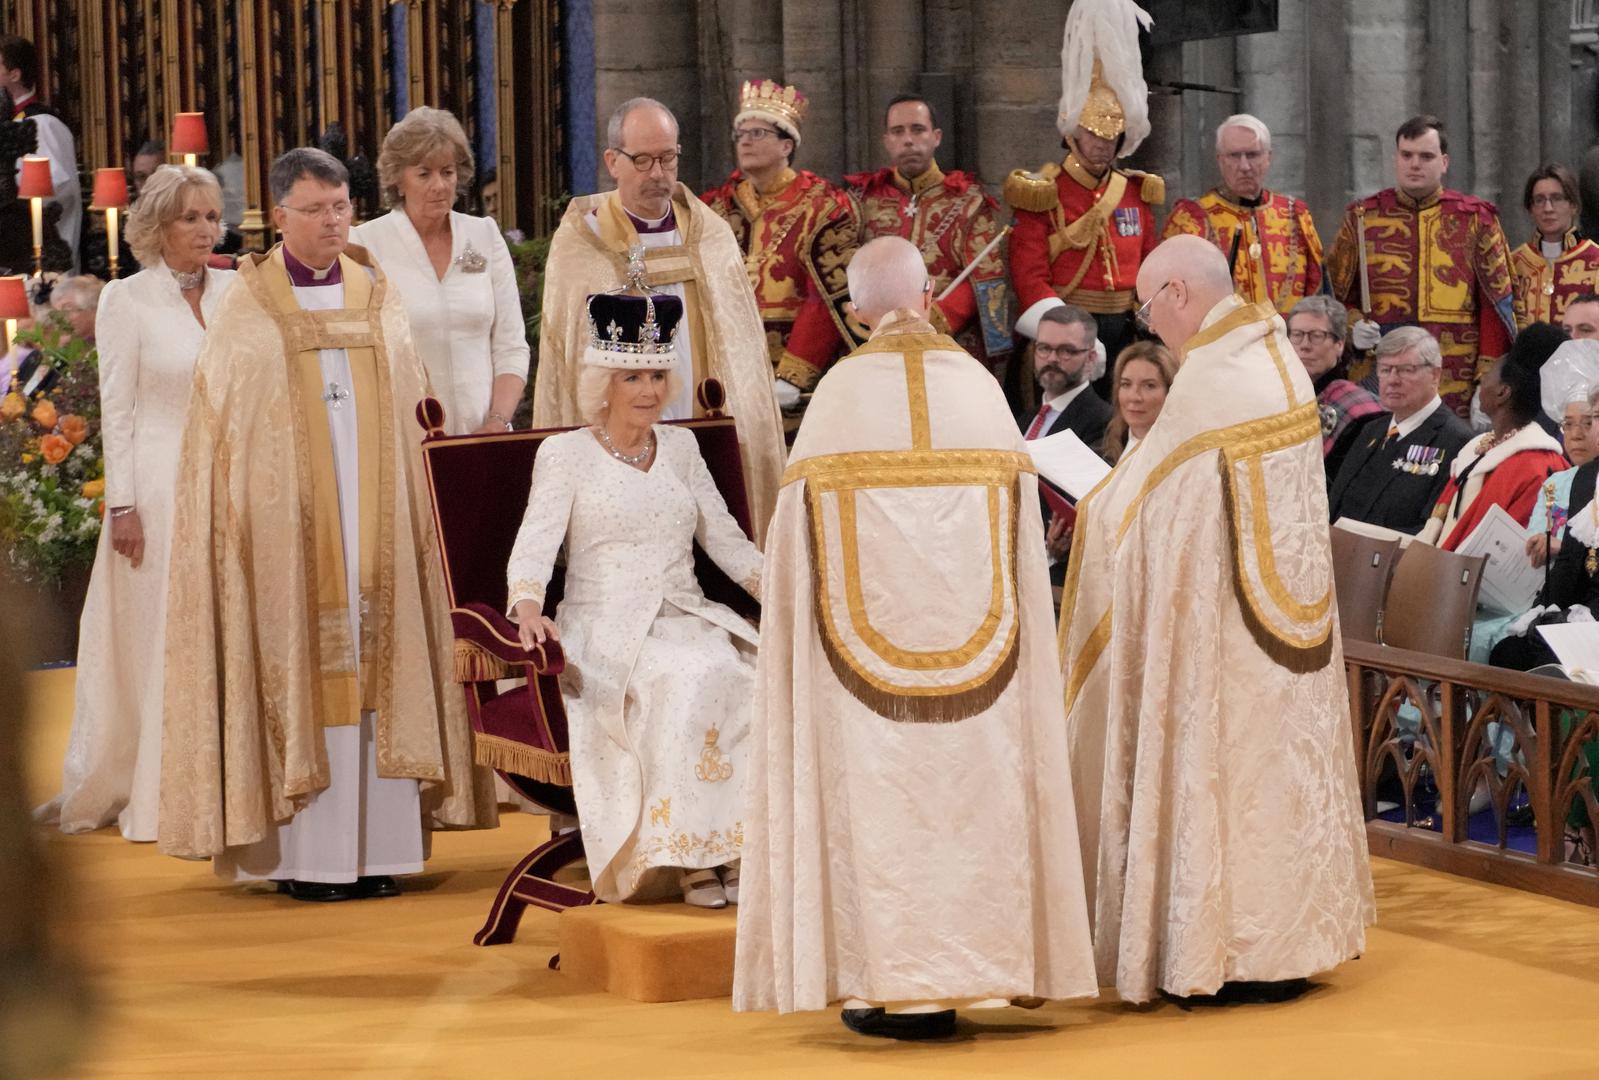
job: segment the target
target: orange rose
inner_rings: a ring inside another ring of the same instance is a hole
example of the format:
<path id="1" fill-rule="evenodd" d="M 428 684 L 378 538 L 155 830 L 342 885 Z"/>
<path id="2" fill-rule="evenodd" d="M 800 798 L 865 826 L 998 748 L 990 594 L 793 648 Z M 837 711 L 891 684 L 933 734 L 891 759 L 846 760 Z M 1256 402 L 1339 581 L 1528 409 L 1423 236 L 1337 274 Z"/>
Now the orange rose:
<path id="1" fill-rule="evenodd" d="M 73 448 L 72 444 L 66 439 L 59 435 L 53 433 L 44 436 L 40 441 L 40 451 L 45 461 L 53 465 L 61 463 L 71 452 Z"/>
<path id="2" fill-rule="evenodd" d="M 63 436 L 75 446 L 82 444 L 89 435 L 89 426 L 85 418 L 76 414 L 67 414 L 60 419 L 60 429 Z"/>
<path id="3" fill-rule="evenodd" d="M 58 421 L 57 410 L 51 401 L 45 399 L 39 401 L 32 411 L 32 418 L 42 427 L 48 430 L 54 428 Z"/>
<path id="4" fill-rule="evenodd" d="M 104 479 L 95 479 L 82 484 L 81 493 L 83 497 L 92 499 L 101 497 L 105 489 L 105 483 Z"/>
<path id="5" fill-rule="evenodd" d="M 26 410 L 26 401 L 16 390 L 5 395 L 4 399 L 0 401 L 0 418 L 9 421 L 14 420 L 23 415 Z"/>

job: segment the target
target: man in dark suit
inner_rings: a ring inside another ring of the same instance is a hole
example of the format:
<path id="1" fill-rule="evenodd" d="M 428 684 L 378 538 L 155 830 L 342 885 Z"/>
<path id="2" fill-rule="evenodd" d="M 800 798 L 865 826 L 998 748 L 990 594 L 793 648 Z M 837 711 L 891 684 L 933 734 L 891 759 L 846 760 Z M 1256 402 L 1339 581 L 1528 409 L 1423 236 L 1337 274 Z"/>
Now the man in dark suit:
<path id="1" fill-rule="evenodd" d="M 1414 326 L 1396 329 L 1382 338 L 1375 352 L 1380 404 L 1388 411 L 1368 420 L 1357 434 L 1328 491 L 1332 521 L 1345 517 L 1414 535 L 1423 527 L 1447 482 L 1455 455 L 1473 436 L 1468 426 L 1443 405 L 1438 393 L 1443 365 L 1438 344 L 1425 330 Z"/>
<path id="2" fill-rule="evenodd" d="M 1070 430 L 1089 448 L 1099 452 L 1112 411 L 1087 380 L 1096 354 L 1097 325 L 1093 316 L 1084 309 L 1068 304 L 1049 309 L 1041 315 L 1033 350 L 1033 366 L 1043 399 L 1036 415 L 1017 418 L 1026 439 L 1031 440 Z M 1058 586 L 1064 579 L 1065 559 L 1070 547 L 1070 533 L 1064 527 L 1056 528 L 1047 500 L 1043 508 L 1046 525 L 1046 549 L 1051 562 L 1051 578 Z"/>
<path id="3" fill-rule="evenodd" d="M 1018 418 L 1025 436 L 1029 440 L 1071 429 L 1090 448 L 1098 451 L 1112 413 L 1110 405 L 1089 386 L 1088 375 L 1094 358 L 1097 327 L 1093 316 L 1083 309 L 1070 304 L 1049 309 L 1040 318 L 1033 358 L 1035 376 L 1042 392 L 1042 402 L 1039 411 L 1032 416 Z"/>

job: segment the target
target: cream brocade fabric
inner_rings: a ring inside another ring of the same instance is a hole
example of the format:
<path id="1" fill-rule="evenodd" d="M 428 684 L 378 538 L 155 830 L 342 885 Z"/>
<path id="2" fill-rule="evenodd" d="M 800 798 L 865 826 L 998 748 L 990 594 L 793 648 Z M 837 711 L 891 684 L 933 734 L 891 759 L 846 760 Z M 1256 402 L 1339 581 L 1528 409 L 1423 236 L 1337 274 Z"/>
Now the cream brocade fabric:
<path id="1" fill-rule="evenodd" d="M 1217 306 L 1188 348 L 1157 424 L 1080 505 L 1061 624 L 1073 781 L 1090 888 L 1099 976 L 1129 1001 L 1145 1001 L 1161 990 L 1181 995 L 1214 993 L 1227 980 L 1285 980 L 1321 972 L 1362 952 L 1374 904 L 1331 581 L 1328 515 L 1314 391 L 1274 311 L 1230 298 Z"/>
<path id="2" fill-rule="evenodd" d="M 784 460 L 782 424 L 773 393 L 765 335 L 738 245 L 727 224 L 680 183 L 672 200 L 694 279 L 700 283 L 707 340 L 693 345 L 706 353 L 704 371 L 721 382 L 726 395 L 725 411 L 735 419 L 757 545 L 762 542 L 773 508 Z M 589 294 L 616 289 L 624 282 L 628 253 L 609 249 L 584 219 L 611 197 L 608 193 L 573 198 L 553 238 L 547 264 L 539 354 L 533 402 L 534 427 L 576 426 L 584 423 L 576 399 L 578 375 L 588 337 L 586 299 Z"/>
<path id="3" fill-rule="evenodd" d="M 815 1010 L 847 997 L 882 1002 L 1093 995 L 1095 984 L 1073 808 L 1036 479 L 1004 397 L 986 368 L 910 313 L 896 313 L 862 347 L 823 376 L 797 438 L 768 540 L 734 985 L 735 1009 Z"/>
<path id="4" fill-rule="evenodd" d="M 159 795 L 163 665 L 161 636 L 147 631 L 163 624 L 166 607 L 174 488 L 189 391 L 204 331 L 165 265 L 159 262 L 131 276 L 108 284 L 101 296 L 96 325 L 107 476 L 106 507 L 136 506 L 146 547 L 139 568 L 113 550 L 109 525 L 102 530 L 80 627 L 75 709 L 60 795 L 36 815 L 70 833 L 89 831 L 116 820 L 127 840 L 155 841 Z M 232 271 L 208 269 L 200 308 L 209 321 L 234 277 Z"/>
<path id="5" fill-rule="evenodd" d="M 527 509 L 508 566 L 508 608 L 525 599 L 541 604 L 557 552 L 564 542 L 567 551 L 564 595 L 555 614 L 567 667 L 559 680 L 567 712 L 574 789 L 591 880 L 600 899 L 611 902 L 654 891 L 649 872 L 662 867 L 711 868 L 735 861 L 741 856 L 748 728 L 757 631 L 733 611 L 704 597 L 693 569 L 695 540 L 731 579 L 758 597 L 762 559 L 726 508 L 689 430 L 657 425 L 658 455 L 647 473 L 612 458 L 587 428 L 551 436 L 537 454 Z"/>
<path id="6" fill-rule="evenodd" d="M 178 472 L 166 648 L 167 674 L 159 841 L 163 852 L 199 858 L 258 841 L 328 784 L 328 767 L 314 685 L 324 660 L 316 650 L 315 573 L 311 564 L 311 489 L 306 424 L 325 420 L 319 402 L 304 402 L 284 331 L 264 302 L 260 268 L 247 259 L 217 312 L 198 361 Z M 393 549 L 381 557 L 394 571 L 372 604 L 371 663 L 378 666 L 376 756 L 380 775 L 421 780 L 423 813 L 432 827 L 488 827 L 496 821 L 490 772 L 474 767 L 462 695 L 453 682 L 452 637 L 413 410 L 426 385 L 399 300 L 358 247 L 345 252 L 344 275 L 374 273 L 372 312 L 378 337 L 380 383 L 387 397 L 380 438 L 388 499 L 376 512 Z"/>

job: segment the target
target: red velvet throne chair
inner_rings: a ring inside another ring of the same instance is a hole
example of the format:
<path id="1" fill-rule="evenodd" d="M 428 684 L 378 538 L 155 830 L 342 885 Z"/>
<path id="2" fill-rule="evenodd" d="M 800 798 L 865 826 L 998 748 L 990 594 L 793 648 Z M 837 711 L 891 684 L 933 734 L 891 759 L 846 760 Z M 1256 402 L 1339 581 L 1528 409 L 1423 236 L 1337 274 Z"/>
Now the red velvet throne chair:
<path id="1" fill-rule="evenodd" d="M 417 404 L 417 419 L 426 432 L 422 447 L 452 617 L 456 679 L 463 689 L 474 736 L 476 762 L 495 769 L 511 788 L 547 811 L 575 816 L 566 717 L 557 681 L 565 663 L 557 642 L 531 653 L 520 647 L 516 625 L 506 617 L 507 563 L 525 512 L 534 461 L 544 439 L 565 429 L 559 428 L 452 437 L 443 434 L 444 408 L 432 397 Z M 584 858 L 580 829 L 553 837 L 523 857 L 506 877 L 474 942 L 480 946 L 511 942 L 523 911 L 528 904 L 556 911 L 597 902 L 593 893 L 555 879 L 558 872 Z M 673 423 L 693 430 L 710 472 L 740 526 L 753 537 L 742 462 L 732 418 L 720 413 L 724 395 L 719 384 L 709 379 L 697 391 L 706 417 Z M 696 545 L 695 570 L 706 595 L 749 617 L 759 615 L 755 601 L 729 580 Z M 563 570 L 557 565 L 546 595 L 545 611 L 553 614 L 562 594 Z M 526 675 L 526 685 L 501 692 L 496 682 Z"/>

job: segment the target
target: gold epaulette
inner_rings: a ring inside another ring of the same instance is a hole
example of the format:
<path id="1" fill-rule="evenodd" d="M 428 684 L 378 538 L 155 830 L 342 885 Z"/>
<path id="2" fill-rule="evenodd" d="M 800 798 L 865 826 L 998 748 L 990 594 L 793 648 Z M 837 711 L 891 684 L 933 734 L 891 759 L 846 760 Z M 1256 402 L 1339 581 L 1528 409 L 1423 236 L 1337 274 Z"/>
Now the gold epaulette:
<path id="1" fill-rule="evenodd" d="M 1130 180 L 1140 181 L 1140 195 L 1144 202 L 1152 206 L 1164 205 L 1166 199 L 1166 185 L 1163 177 L 1156 174 L 1143 172 L 1135 170 L 1125 170 Z"/>
<path id="2" fill-rule="evenodd" d="M 1006 201 L 1013 209 L 1037 212 L 1048 212 L 1059 205 L 1059 195 L 1055 180 L 1061 170 L 1057 163 L 1049 163 L 1036 172 L 1017 169 L 1011 172 L 1004 183 L 1003 192 Z"/>

